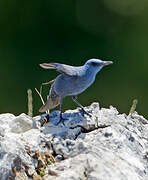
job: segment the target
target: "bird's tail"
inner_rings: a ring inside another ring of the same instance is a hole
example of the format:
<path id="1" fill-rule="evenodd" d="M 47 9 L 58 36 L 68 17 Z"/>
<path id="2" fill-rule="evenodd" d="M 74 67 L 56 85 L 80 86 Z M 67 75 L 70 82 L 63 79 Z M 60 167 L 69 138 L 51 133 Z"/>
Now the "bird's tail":
<path id="1" fill-rule="evenodd" d="M 49 97 L 47 101 L 39 110 L 39 112 L 44 112 L 50 109 L 52 109 L 59 105 L 60 103 L 60 97 L 57 95 L 53 97 L 51 96 Z"/>

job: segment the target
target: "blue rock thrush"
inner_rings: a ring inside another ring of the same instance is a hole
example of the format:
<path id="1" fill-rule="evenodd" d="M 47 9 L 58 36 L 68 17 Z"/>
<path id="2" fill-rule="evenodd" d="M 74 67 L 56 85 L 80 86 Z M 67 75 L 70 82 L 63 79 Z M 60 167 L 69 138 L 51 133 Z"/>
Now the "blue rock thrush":
<path id="1" fill-rule="evenodd" d="M 41 67 L 45 69 L 55 69 L 61 73 L 62 74 L 58 75 L 51 86 L 49 97 L 47 101 L 39 110 L 40 112 L 44 112 L 48 110 L 48 109 L 52 109 L 59 105 L 60 105 L 60 117 L 62 121 L 62 99 L 67 96 L 71 96 L 73 101 L 81 108 L 82 108 L 83 112 L 89 115 L 84 109 L 84 108 L 77 100 L 77 95 L 81 93 L 87 89 L 95 80 L 95 78 L 98 72 L 105 66 L 114 63 L 111 61 L 104 61 L 97 59 L 91 59 L 86 61 L 86 63 L 82 66 L 73 66 L 57 63 L 46 63 L 40 64 Z"/>

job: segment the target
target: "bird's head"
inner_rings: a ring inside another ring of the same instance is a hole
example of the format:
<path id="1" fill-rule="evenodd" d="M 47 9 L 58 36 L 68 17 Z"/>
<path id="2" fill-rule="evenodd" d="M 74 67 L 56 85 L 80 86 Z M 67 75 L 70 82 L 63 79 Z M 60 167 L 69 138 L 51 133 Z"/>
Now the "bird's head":
<path id="1" fill-rule="evenodd" d="M 100 71 L 104 66 L 109 65 L 114 63 L 111 61 L 103 61 L 99 59 L 91 59 L 87 61 L 86 60 L 85 66 L 89 68 L 91 70 L 96 72 L 96 73 Z"/>

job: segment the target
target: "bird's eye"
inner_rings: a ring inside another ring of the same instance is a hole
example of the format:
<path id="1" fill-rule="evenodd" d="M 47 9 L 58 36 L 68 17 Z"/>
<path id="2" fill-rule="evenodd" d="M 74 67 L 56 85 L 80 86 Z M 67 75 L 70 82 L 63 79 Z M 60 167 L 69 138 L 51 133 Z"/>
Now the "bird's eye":
<path id="1" fill-rule="evenodd" d="M 99 65 L 95 62 L 90 63 L 93 65 L 91 66 L 95 66 Z"/>

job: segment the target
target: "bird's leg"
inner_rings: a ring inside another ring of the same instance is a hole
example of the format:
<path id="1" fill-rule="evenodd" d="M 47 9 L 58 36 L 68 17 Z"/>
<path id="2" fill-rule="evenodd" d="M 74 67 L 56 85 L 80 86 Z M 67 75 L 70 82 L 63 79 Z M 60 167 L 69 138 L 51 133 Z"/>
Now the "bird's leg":
<path id="1" fill-rule="evenodd" d="M 65 126 L 64 121 L 65 120 L 62 116 L 62 98 L 60 98 L 60 119 L 59 124 L 61 121 L 64 126 Z"/>
<path id="2" fill-rule="evenodd" d="M 78 102 L 77 97 L 78 96 L 72 96 L 72 100 L 81 108 L 84 113 L 90 116 L 92 116 L 87 112 L 86 112 L 83 106 Z"/>
<path id="3" fill-rule="evenodd" d="M 60 99 L 60 117 L 62 120 L 62 99 Z"/>

